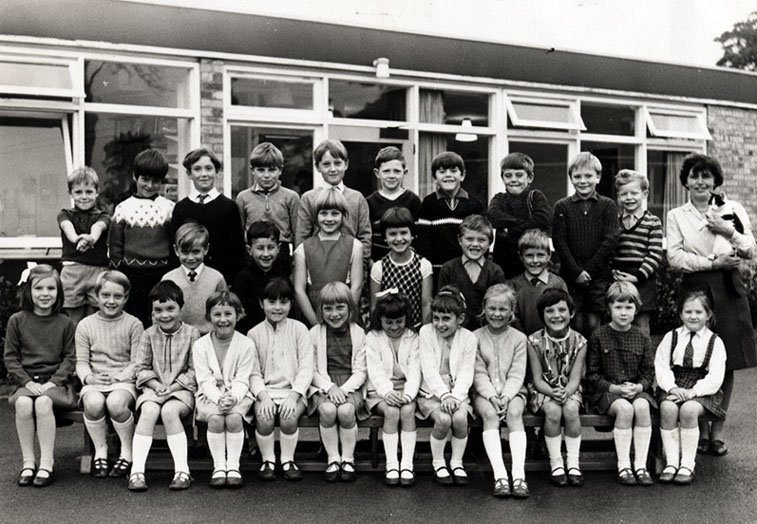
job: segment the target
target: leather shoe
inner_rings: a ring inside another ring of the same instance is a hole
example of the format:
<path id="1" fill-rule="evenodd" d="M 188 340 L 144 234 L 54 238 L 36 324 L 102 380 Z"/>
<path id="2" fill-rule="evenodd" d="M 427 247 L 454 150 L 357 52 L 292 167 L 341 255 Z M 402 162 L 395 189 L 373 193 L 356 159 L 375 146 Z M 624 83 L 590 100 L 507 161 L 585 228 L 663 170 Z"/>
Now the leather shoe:
<path id="1" fill-rule="evenodd" d="M 48 486 L 54 483 L 54 476 L 53 471 L 48 469 L 40 468 L 34 478 L 32 485 L 39 488 Z M 45 476 L 40 476 L 40 472 L 45 472 L 48 474 Z"/>
<path id="2" fill-rule="evenodd" d="M 567 477 L 568 485 L 576 487 L 583 486 L 585 483 L 585 478 L 579 468 L 569 468 Z"/>
<path id="3" fill-rule="evenodd" d="M 185 490 L 189 488 L 191 484 L 191 479 L 190 475 L 186 472 L 178 471 L 180 472 L 176 472 L 169 486 L 169 489 L 174 491 Z"/>
<path id="4" fill-rule="evenodd" d="M 22 487 L 31 486 L 33 483 L 35 476 L 35 469 L 30 467 L 26 467 L 21 470 L 17 479 L 17 485 Z"/>
<path id="5" fill-rule="evenodd" d="M 566 487 L 568 484 L 568 480 L 567 476 L 563 467 L 558 467 L 551 471 L 550 481 L 554 486 L 561 487 Z M 557 474 L 556 472 L 562 472 Z"/>

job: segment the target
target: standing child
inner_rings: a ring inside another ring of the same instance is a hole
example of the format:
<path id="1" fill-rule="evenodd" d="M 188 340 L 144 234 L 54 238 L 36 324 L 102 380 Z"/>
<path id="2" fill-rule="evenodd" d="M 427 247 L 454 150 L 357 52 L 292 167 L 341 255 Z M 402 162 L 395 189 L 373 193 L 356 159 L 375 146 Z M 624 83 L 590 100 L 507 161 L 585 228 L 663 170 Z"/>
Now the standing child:
<path id="1" fill-rule="evenodd" d="M 367 408 L 383 416 L 382 439 L 386 460 L 385 484 L 389 486 L 413 486 L 415 482 L 413 459 L 416 442 L 416 423 L 415 419 L 416 401 L 421 379 L 418 336 L 411 328 L 411 309 L 408 299 L 403 295 L 391 289 L 380 293 L 373 312 L 372 329 L 366 336 L 367 384 Z M 398 456 L 398 446 L 401 441 L 402 458 L 400 463 Z"/>
<path id="2" fill-rule="evenodd" d="M 134 431 L 134 418 L 132 413 L 137 395 L 135 384 L 135 358 L 144 327 L 137 318 L 122 311 L 129 297 L 130 283 L 123 273 L 111 270 L 101 273 L 97 279 L 94 290 L 98 300 L 99 311 L 83 319 L 78 325 L 75 336 L 76 350 L 76 372 L 83 385 L 80 396 L 84 411 L 84 423 L 94 446 L 94 456 L 92 473 L 94 477 L 122 477 L 127 474 L 132 462 L 132 442 Z M 121 442 L 120 456 L 109 471 L 106 413 L 110 418 Z"/>
<path id="3" fill-rule="evenodd" d="M 126 311 L 135 316 L 146 326 L 150 325 L 150 311 L 148 295 L 153 286 L 159 281 L 168 268 L 172 242 L 170 231 L 170 224 L 174 203 L 157 193 L 167 174 L 169 166 L 162 154 L 156 150 L 148 149 L 135 156 L 133 174 L 136 185 L 136 193 L 119 204 L 115 210 L 110 231 L 109 250 L 111 265 L 125 274 L 131 283 L 130 299 L 126 306 Z"/>
<path id="4" fill-rule="evenodd" d="M 457 257 L 444 263 L 440 271 L 438 283 L 439 288 L 449 285 L 453 285 L 461 291 L 467 304 L 466 319 L 466 325 L 473 329 L 481 326 L 479 315 L 482 310 L 484 295 L 489 287 L 496 284 L 504 283 L 505 279 L 500 267 L 487 259 L 488 250 L 493 238 L 493 230 L 486 218 L 481 215 L 468 215 L 459 226 L 458 241 L 462 251 L 462 257 Z"/>
<path id="5" fill-rule="evenodd" d="M 280 429 L 280 459 L 285 480 L 298 480 L 302 478 L 302 473 L 294 461 L 294 455 L 298 439 L 298 420 L 307 410 L 306 399 L 314 374 L 314 350 L 306 327 L 301 322 L 288 318 L 293 298 L 293 291 L 289 281 L 282 279 L 274 279 L 265 287 L 261 301 L 267 319 L 250 330 L 248 336 L 255 344 L 253 371 L 249 379 L 250 387 L 255 398 L 255 409 L 256 438 L 263 462 L 257 476 L 262 480 L 275 480 L 274 429 L 278 418 Z"/>
<path id="6" fill-rule="evenodd" d="M 690 484 L 693 480 L 699 434 L 698 419 L 707 413 L 721 419 L 727 414 L 721 405 L 723 394 L 721 388 L 726 370 L 726 352 L 722 339 L 708 328 L 713 313 L 707 294 L 701 291 L 690 291 L 682 296 L 679 312 L 683 325 L 666 334 L 657 349 L 654 363 L 659 392 L 661 419 L 661 439 L 667 464 L 659 478 L 662 483 Z M 680 426 L 680 440 L 677 434 Z"/>
<path id="7" fill-rule="evenodd" d="M 549 233 L 552 223 L 552 210 L 545 196 L 540 190 L 531 188 L 534 178 L 534 162 L 527 154 L 513 152 L 504 157 L 500 164 L 502 180 L 506 191 L 495 195 L 490 202 L 487 213 L 488 219 L 497 231 L 497 235 L 493 253 L 493 261 L 502 268 L 506 278 L 511 279 L 524 271 L 524 266 L 516 255 L 520 238 L 527 230 L 536 229 Z"/>
<path id="8" fill-rule="evenodd" d="M 63 308 L 75 325 L 85 316 L 94 312 L 98 300 L 92 290 L 98 275 L 108 267 L 107 240 L 107 231 L 110 224 L 110 218 L 106 212 L 97 208 L 99 181 L 95 170 L 86 166 L 74 170 L 67 178 L 68 189 L 74 205 L 73 209 L 62 209 L 56 218 L 61 231 L 62 249 L 62 267 L 60 275 L 64 292 Z"/>
<path id="9" fill-rule="evenodd" d="M 505 284 L 498 284 L 488 288 L 483 301 L 483 315 L 487 324 L 475 331 L 479 346 L 473 383 L 475 388 L 474 403 L 475 410 L 483 419 L 483 442 L 492 467 L 495 481 L 493 491 L 494 497 L 506 497 L 511 495 L 518 498 L 527 498 L 530 493 L 525 478 L 526 435 L 522 418 L 526 402 L 526 391 L 524 384 L 527 366 L 527 342 L 524 334 L 508 325 L 513 321 L 516 302 L 515 291 Z M 509 432 L 508 440 L 512 459 L 513 482 L 511 488 L 503 459 L 500 432 L 500 422 L 505 419 Z"/>
<path id="10" fill-rule="evenodd" d="M 529 386 L 529 408 L 535 413 L 542 412 L 545 416 L 544 434 L 550 462 L 551 473 L 550 480 L 556 486 L 582 486 L 585 482 L 579 463 L 581 436 L 581 424 L 579 414 L 582 398 L 580 385 L 586 356 L 586 341 L 583 336 L 570 328 L 570 322 L 575 312 L 575 305 L 570 295 L 561 289 L 546 289 L 537 302 L 537 309 L 546 327 L 528 336 L 528 355 L 532 382 Z M 561 452 L 561 421 L 564 425 L 567 456 L 567 476 Z"/>
<path id="11" fill-rule="evenodd" d="M 553 240 L 561 262 L 561 272 L 576 303 L 575 325 L 577 330 L 586 336 L 590 335 L 599 324 L 601 314 L 604 310 L 605 293 L 611 277 L 610 263 L 618 231 L 618 216 L 616 204 L 610 199 L 597 193 L 596 187 L 600 180 L 602 167 L 598 158 L 588 152 L 581 152 L 572 159 L 568 167 L 569 178 L 575 190 L 573 195 L 556 202 L 553 229 Z"/>
<path id="12" fill-rule="evenodd" d="M 192 182 L 192 186 L 189 196 L 179 201 L 174 208 L 171 221 L 171 237 L 174 238 L 179 228 L 187 222 L 195 222 L 204 226 L 209 233 L 209 243 L 205 264 L 219 271 L 227 282 L 232 282 L 243 266 L 244 256 L 244 232 L 239 210 L 233 200 L 222 194 L 215 187 L 217 177 L 221 169 L 221 163 L 212 151 L 205 148 L 201 148 L 192 151 L 185 156 L 183 163 L 187 175 Z"/>
<path id="13" fill-rule="evenodd" d="M 519 256 L 526 271 L 508 281 L 517 294 L 516 319 L 512 325 L 526 334 L 533 333 L 544 327 L 536 306 L 537 301 L 546 288 L 558 288 L 567 291 L 567 287 L 563 279 L 549 271 L 548 266 L 551 255 L 549 237 L 544 231 L 537 229 L 532 229 L 525 232 L 518 242 Z"/>
<path id="14" fill-rule="evenodd" d="M 213 293 L 207 301 L 207 317 L 212 325 L 212 331 L 198 340 L 193 349 L 193 359 L 197 382 L 197 420 L 207 422 L 207 441 L 215 464 L 209 485 L 214 488 L 224 487 L 240 488 L 243 484 L 239 463 L 244 443 L 244 421 L 251 409 L 253 401 L 249 388 L 249 379 L 253 368 L 255 345 L 251 340 L 235 330 L 237 319 L 243 315 L 241 303 L 235 294 L 227 291 Z"/>
<path id="15" fill-rule="evenodd" d="M 381 216 L 380 231 L 390 249 L 389 253 L 372 265 L 370 275 L 371 311 L 375 310 L 377 295 L 380 291 L 395 289 L 408 298 L 412 309 L 411 323 L 407 326 L 418 330 L 421 325 L 430 322 L 431 314 L 430 306 L 433 283 L 433 271 L 429 261 L 415 252 L 411 246 L 415 233 L 415 223 L 411 212 L 403 207 L 391 207 Z M 373 326 L 375 330 L 380 326 Z"/>
<path id="16" fill-rule="evenodd" d="M 391 247 L 385 238 L 384 231 L 381 227 L 381 220 L 387 210 L 394 207 L 405 207 L 410 213 L 415 223 L 421 203 L 419 196 L 403 187 L 403 178 L 408 172 L 403 154 L 400 149 L 394 146 L 389 146 L 381 149 L 375 159 L 375 166 L 373 171 L 379 183 L 379 189 L 369 195 L 366 199 L 369 209 L 372 233 L 371 259 L 375 262 L 380 260 L 390 253 Z"/>
<path id="17" fill-rule="evenodd" d="M 45 263 L 29 269 L 21 293 L 21 310 L 10 317 L 6 328 L 4 358 L 6 369 L 16 388 L 8 399 L 15 412 L 16 427 L 22 454 L 23 465 L 17 480 L 19 486 L 45 487 L 53 483 L 54 448 L 56 431 L 54 409 L 71 410 L 76 404 L 71 380 L 75 365 L 74 326 L 68 317 L 60 313 L 64 299 L 62 285 L 57 272 Z M 35 431 L 39 442 L 40 454 L 39 469 L 35 464 Z"/>
<path id="18" fill-rule="evenodd" d="M 320 323 L 310 330 L 310 339 L 315 348 L 316 366 L 310 390 L 310 402 L 309 415 L 318 411 L 320 434 L 327 456 L 327 468 L 324 475 L 325 481 L 332 482 L 339 480 L 352 483 L 356 478 L 354 463 L 354 453 L 357 437 L 357 418 L 365 418 L 366 412 L 364 405 L 364 384 L 366 380 L 365 332 L 355 321 L 358 315 L 349 288 L 341 282 L 332 282 L 325 285 L 321 291 L 317 312 Z M 341 459 L 339 452 L 339 441 L 342 445 Z"/>
<path id="19" fill-rule="evenodd" d="M 192 361 L 192 346 L 200 337 L 199 331 L 191 325 L 181 322 L 180 313 L 183 303 L 182 290 L 172 281 L 161 281 L 150 290 L 149 299 L 155 323 L 144 332 L 141 338 L 135 364 L 136 369 L 137 385 L 141 392 L 137 400 L 136 407 L 140 414 L 133 441 L 133 463 L 127 489 L 134 491 L 144 491 L 148 488 L 144 476 L 146 460 L 153 441 L 153 436 L 156 423 L 160 419 L 165 429 L 167 443 L 174 462 L 175 475 L 168 489 L 175 490 L 186 490 L 191 483 L 187 457 L 187 440 L 182 420 L 190 418 L 194 410 L 194 394 L 196 390 L 195 374 Z"/>
<path id="20" fill-rule="evenodd" d="M 417 402 L 419 417 L 425 419 L 431 417 L 434 427 L 430 437 L 430 442 L 435 482 L 444 485 L 467 485 L 468 477 L 463 466 L 463 459 L 468 437 L 468 417 L 471 412 L 469 393 L 473 380 L 477 347 L 477 341 L 473 333 L 463 327 L 466 311 L 465 299 L 459 291 L 451 285 L 442 288 L 432 302 L 432 324 L 421 327 L 419 340 L 422 381 Z M 451 467 L 446 466 L 444 451 L 451 428 Z"/>
<path id="21" fill-rule="evenodd" d="M 607 295 L 608 306 L 611 322 L 596 329 L 589 341 L 587 361 L 587 378 L 594 390 L 591 402 L 598 413 L 611 415 L 615 420 L 613 434 L 618 462 L 618 481 L 623 485 L 652 485 L 653 481 L 646 467 L 647 456 L 652 433 L 650 407 L 658 407 L 653 395 L 654 379 L 654 355 L 649 337 L 639 328 L 633 325 L 634 315 L 641 305 L 641 299 L 633 283 L 620 281 L 610 285 Z M 632 440 L 634 445 L 634 469 L 631 469 L 630 453 Z"/>
<path id="22" fill-rule="evenodd" d="M 620 231 L 612 263 L 612 277 L 617 282 L 631 282 L 637 287 L 642 303 L 633 323 L 640 327 L 645 334 L 650 335 L 649 321 L 650 313 L 656 310 L 656 273 L 663 256 L 662 236 L 662 225 L 660 219 L 642 207 L 648 195 L 649 182 L 646 176 L 638 172 L 630 170 L 620 170 L 615 178 L 615 183 L 618 201 L 621 207 L 620 224 Z"/>
<path id="23" fill-rule="evenodd" d="M 227 289 L 223 274 L 211 267 L 206 266 L 204 262 L 208 253 L 209 232 L 203 225 L 196 222 L 187 222 L 179 227 L 176 232 L 174 249 L 181 265 L 165 274 L 162 279 L 173 281 L 181 288 L 184 299 L 184 306 L 181 311 L 180 320 L 196 327 L 203 335 L 211 331 L 211 324 L 206 315 L 206 301 L 213 294 Z"/>
<path id="24" fill-rule="evenodd" d="M 315 313 L 321 289 L 329 282 L 338 281 L 348 284 L 355 304 L 359 303 L 363 280 L 363 246 L 358 240 L 349 234 L 342 232 L 348 213 L 346 201 L 339 190 L 332 188 L 318 193 L 314 208 L 314 214 L 317 233 L 306 239 L 294 252 L 294 288 L 298 306 L 309 324 L 314 327 L 318 322 Z"/>

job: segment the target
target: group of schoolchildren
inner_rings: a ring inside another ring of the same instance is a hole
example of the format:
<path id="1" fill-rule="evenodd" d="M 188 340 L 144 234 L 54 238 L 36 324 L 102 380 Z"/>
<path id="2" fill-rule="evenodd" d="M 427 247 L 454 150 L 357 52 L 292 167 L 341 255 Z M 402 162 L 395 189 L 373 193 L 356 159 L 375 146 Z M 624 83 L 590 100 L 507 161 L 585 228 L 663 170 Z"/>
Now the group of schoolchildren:
<path id="1" fill-rule="evenodd" d="M 157 421 L 163 423 L 176 469 L 170 488 L 183 491 L 191 484 L 183 419 L 193 415 L 207 426 L 207 442 L 214 462 L 210 486 L 235 488 L 244 484 L 239 465 L 246 423 L 253 425 L 262 464 L 256 475 L 263 480 L 302 478 L 294 459 L 300 416 L 317 414 L 326 459 L 325 481 L 354 481 L 357 423 L 371 414 L 382 414 L 387 486 L 413 486 L 417 418 L 433 420 L 430 444 L 435 481 L 444 485 L 469 483 L 463 460 L 470 416 L 482 418 L 484 446 L 494 474 L 494 496 L 529 497 L 524 468 L 527 440 L 522 417 L 526 410 L 545 415 L 544 433 L 553 484 L 579 486 L 586 482 L 580 468 L 581 407 L 613 416 L 620 484 L 653 484 L 646 466 L 653 410 L 661 411 L 661 435 L 667 462 L 659 482 L 691 483 L 698 437 L 697 418 L 706 411 L 723 416 L 717 397 L 725 366 L 723 342 L 706 327 L 712 311 L 704 293 L 685 295 L 679 313 L 684 326 L 666 334 L 655 354 L 649 336 L 648 310 L 654 309 L 654 278 L 663 255 L 661 221 L 643 209 L 649 183 L 644 175 L 624 169 L 616 178 L 621 213 L 613 200 L 596 193 L 602 165 L 591 153 L 579 153 L 567 171 L 576 192 L 551 208 L 542 192 L 532 188 L 534 161 L 520 152 L 507 155 L 501 163 L 505 192 L 495 195 L 488 209 L 461 187 L 466 175 L 462 157 L 449 151 L 438 155 L 430 166 L 437 189 L 422 201 L 402 186 L 406 162 L 397 147 L 379 151 L 374 169 L 380 188 L 367 198 L 343 184 L 349 154 L 338 140 L 326 140 L 314 150 L 314 164 L 326 184 L 299 196 L 278 182 L 285 159 L 271 143 L 258 144 L 249 157 L 254 183 L 233 202 L 215 189 L 220 163 L 207 148 L 191 152 L 183 162 L 193 186 L 190 196 L 175 205 L 157 193 L 169 167 L 159 152 L 150 149 L 137 155 L 134 166 L 135 194 L 117 206 L 112 218 L 97 208 L 98 178 L 91 168 L 76 169 L 67 179 L 74 207 L 58 215 L 63 241 L 62 272 L 43 264 L 29 270 L 21 295 L 22 310 L 9 319 L 5 344 L 5 366 L 18 388 L 11 396 L 23 459 L 18 485 L 44 487 L 53 482 L 54 410 L 81 406 L 94 449 L 93 476 L 127 477 L 129 490 L 146 491 L 145 466 Z M 118 459 L 109 463 L 107 417 L 121 441 Z M 500 423 L 506 421 L 512 463 L 510 480 L 503 459 Z M 550 272 L 550 230 L 563 278 Z M 358 308 L 367 295 L 371 319 L 367 334 Z M 274 427 L 280 427 L 279 469 L 274 451 Z M 83 385 L 77 400 L 70 377 L 74 371 Z M 37 464 L 34 449 L 35 430 L 41 453 Z M 599 326 L 601 314 L 609 312 L 610 324 Z M 362 294 L 367 271 L 370 293 Z M 567 462 L 561 452 L 563 428 Z M 452 457 L 444 459 L 448 440 Z"/>

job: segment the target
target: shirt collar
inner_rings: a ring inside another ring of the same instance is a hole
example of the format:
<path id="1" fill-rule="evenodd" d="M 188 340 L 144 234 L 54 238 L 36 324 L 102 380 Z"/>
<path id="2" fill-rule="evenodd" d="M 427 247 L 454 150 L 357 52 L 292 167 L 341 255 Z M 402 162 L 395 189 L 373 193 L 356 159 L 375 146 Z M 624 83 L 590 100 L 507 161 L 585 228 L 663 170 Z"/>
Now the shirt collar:
<path id="1" fill-rule="evenodd" d="M 526 272 L 526 279 L 530 282 L 531 282 L 533 278 L 538 278 L 542 283 L 547 284 L 548 284 L 549 276 L 549 272 L 547 268 L 545 268 L 540 274 L 534 277 L 531 274 Z"/>
<path id="2" fill-rule="evenodd" d="M 598 201 L 599 199 L 598 192 L 597 194 L 596 189 L 590 196 L 585 199 L 583 199 L 576 193 L 575 193 L 570 197 L 572 202 L 578 202 L 584 200 L 591 200 Z"/>
<path id="3" fill-rule="evenodd" d="M 456 199 L 469 199 L 469 194 L 464 188 L 460 188 L 454 197 Z M 450 200 L 449 196 L 437 189 L 435 193 L 437 200 L 445 199 Z"/>
<path id="4" fill-rule="evenodd" d="M 709 339 L 709 329 L 706 325 L 699 330 L 695 332 L 694 339 Z M 680 338 L 686 341 L 690 335 L 688 335 L 692 332 L 688 330 L 684 325 L 679 328 L 679 338 Z"/>
<path id="5" fill-rule="evenodd" d="M 462 262 L 463 266 L 470 262 L 475 263 L 482 267 L 484 266 L 485 262 L 485 257 L 483 256 L 476 260 L 470 258 L 465 255 L 462 255 Z"/>
<path id="6" fill-rule="evenodd" d="M 220 194 L 218 190 L 214 187 L 205 194 L 209 197 L 202 203 L 206 204 L 218 197 Z M 190 191 L 189 199 L 196 203 L 199 203 L 199 198 L 200 194 L 194 187 Z"/>
<path id="7" fill-rule="evenodd" d="M 620 216 L 622 220 L 623 219 L 627 217 L 631 217 L 636 221 L 638 221 L 644 214 L 645 212 L 646 211 L 640 208 L 634 213 L 630 213 L 622 212 Z"/>
<path id="8" fill-rule="evenodd" d="M 205 265 L 202 262 L 196 269 L 192 270 L 189 269 L 182 265 L 183 266 L 181 266 L 184 271 L 185 275 L 189 276 L 190 271 L 194 271 L 196 273 L 196 277 L 194 278 L 198 278 L 204 269 Z"/>
<path id="9" fill-rule="evenodd" d="M 261 188 L 256 181 L 255 183 L 252 187 L 252 191 L 265 194 L 270 193 L 272 193 L 277 192 L 281 185 L 278 181 L 270 190 L 266 191 Z"/>
<path id="10" fill-rule="evenodd" d="M 329 185 L 325 186 L 324 185 L 325 189 L 332 188 L 332 187 L 337 189 L 338 190 L 343 193 L 345 189 L 345 186 L 343 181 L 336 185 Z"/>

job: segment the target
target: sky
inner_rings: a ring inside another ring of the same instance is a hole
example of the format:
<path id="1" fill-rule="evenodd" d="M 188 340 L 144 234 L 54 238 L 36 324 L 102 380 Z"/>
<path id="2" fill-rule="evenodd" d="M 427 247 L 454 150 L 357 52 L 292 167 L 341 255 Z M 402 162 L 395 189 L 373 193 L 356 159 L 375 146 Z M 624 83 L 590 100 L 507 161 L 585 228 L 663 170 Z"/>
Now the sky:
<path id="1" fill-rule="evenodd" d="M 275 0 L 213 0 L 212 9 L 374 28 L 547 48 L 682 64 L 713 67 L 722 54 L 721 46 L 712 40 L 757 9 L 757 0 Z M 208 0 L 125 0 L 140 2 L 208 8 Z"/>

